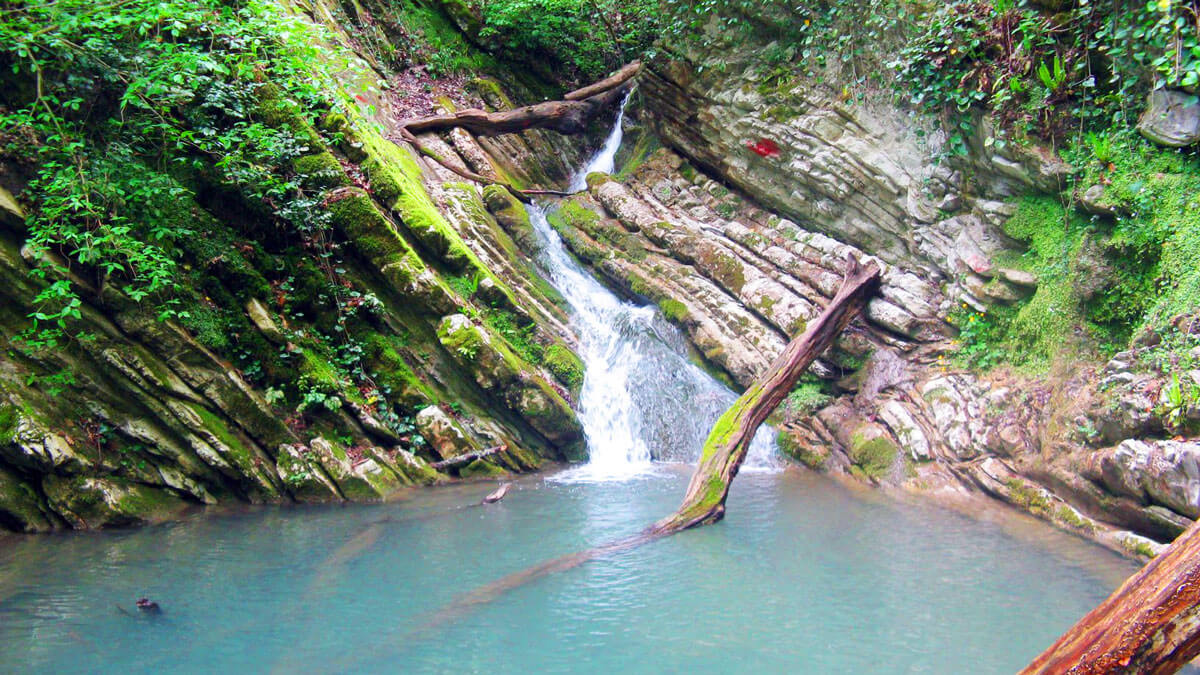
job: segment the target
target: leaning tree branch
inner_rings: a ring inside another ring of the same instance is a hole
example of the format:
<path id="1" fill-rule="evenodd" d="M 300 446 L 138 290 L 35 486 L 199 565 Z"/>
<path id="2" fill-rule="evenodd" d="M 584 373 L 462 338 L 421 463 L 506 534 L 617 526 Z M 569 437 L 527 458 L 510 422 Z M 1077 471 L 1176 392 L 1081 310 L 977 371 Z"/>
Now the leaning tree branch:
<path id="1" fill-rule="evenodd" d="M 704 445 L 699 464 L 691 479 L 683 502 L 676 512 L 651 526 L 647 532 L 659 536 L 675 533 L 695 526 L 717 522 L 723 518 L 729 488 L 747 454 L 756 431 L 788 394 L 813 361 L 827 349 L 855 316 L 861 313 L 879 283 L 881 271 L 873 262 L 863 266 L 852 255 L 848 255 L 846 275 L 837 294 L 816 320 L 810 323 L 803 334 L 791 342 L 769 367 L 717 421 Z"/>
<path id="2" fill-rule="evenodd" d="M 1022 671 L 1022 675 L 1147 673 L 1160 674 L 1174 673 L 1200 654 L 1200 522 L 1193 525 L 1162 553 L 1137 573 L 1129 578 L 1108 598 L 1084 617 Z"/>
<path id="3" fill-rule="evenodd" d="M 792 341 L 766 371 L 721 417 L 710 433 L 682 504 L 676 512 L 634 535 L 593 548 L 559 557 L 501 578 L 460 597 L 431 617 L 422 628 L 427 630 L 458 617 L 472 608 L 491 601 L 509 591 L 551 574 L 571 569 L 591 560 L 616 554 L 696 526 L 717 522 L 723 517 L 729 487 L 748 451 L 751 440 L 759 427 L 791 390 L 810 364 L 828 348 L 845 328 L 863 309 L 879 283 L 881 271 L 874 262 L 863 266 L 852 256 L 848 256 L 846 276 L 837 294 L 803 334 Z"/>
<path id="4" fill-rule="evenodd" d="M 632 79 L 641 70 L 641 63 L 636 61 L 625 66 L 611 76 L 586 87 L 570 92 L 561 101 L 550 101 L 510 110 L 490 113 L 477 109 L 462 110 L 451 114 L 401 121 L 397 128 L 398 135 L 421 154 L 429 157 L 448 170 L 466 179 L 483 184 L 495 184 L 503 186 L 519 199 L 529 203 L 531 195 L 549 195 L 566 196 L 572 193 L 550 190 L 520 190 L 507 183 L 489 178 L 449 162 L 432 151 L 419 140 L 416 134 L 445 131 L 458 127 L 479 136 L 495 136 L 535 129 L 546 129 L 565 134 L 575 134 L 583 132 L 593 117 L 622 99 L 633 86 Z"/>

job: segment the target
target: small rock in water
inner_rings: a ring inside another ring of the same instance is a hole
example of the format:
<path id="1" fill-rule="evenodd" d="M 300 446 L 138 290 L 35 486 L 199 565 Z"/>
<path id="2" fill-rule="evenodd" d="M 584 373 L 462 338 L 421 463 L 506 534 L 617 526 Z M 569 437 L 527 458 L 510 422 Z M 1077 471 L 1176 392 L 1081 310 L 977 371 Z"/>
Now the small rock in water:
<path id="1" fill-rule="evenodd" d="M 138 610 L 147 613 L 156 614 L 162 611 L 159 604 L 147 598 L 143 597 L 136 601 L 136 606 Z"/>
<path id="2" fill-rule="evenodd" d="M 485 497 L 484 498 L 482 503 L 489 504 L 498 502 L 504 498 L 511 487 L 513 483 L 505 483 L 496 490 Z"/>

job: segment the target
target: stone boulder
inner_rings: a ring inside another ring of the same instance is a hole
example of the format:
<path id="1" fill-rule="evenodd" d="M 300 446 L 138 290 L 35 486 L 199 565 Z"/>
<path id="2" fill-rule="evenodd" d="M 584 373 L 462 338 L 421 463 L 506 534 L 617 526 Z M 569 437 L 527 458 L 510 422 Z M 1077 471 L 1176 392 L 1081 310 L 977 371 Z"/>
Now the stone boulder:
<path id="1" fill-rule="evenodd" d="M 430 444 L 442 459 L 449 459 L 471 451 L 474 447 L 467 435 L 457 422 L 437 405 L 427 407 L 418 412 L 414 421 L 419 432 Z"/>
<path id="2" fill-rule="evenodd" d="M 1165 440 L 1126 440 L 1114 448 L 1099 452 L 1092 459 L 1092 469 L 1108 489 L 1117 494 L 1131 497 L 1145 503 L 1157 504 L 1194 519 L 1200 516 L 1200 443 Z"/>
<path id="3" fill-rule="evenodd" d="M 1200 141 L 1200 106 L 1196 96 L 1182 91 L 1170 89 L 1159 89 L 1150 93 L 1146 109 L 1138 123 L 1138 131 L 1146 138 L 1160 145 L 1171 147 L 1185 147 Z"/>

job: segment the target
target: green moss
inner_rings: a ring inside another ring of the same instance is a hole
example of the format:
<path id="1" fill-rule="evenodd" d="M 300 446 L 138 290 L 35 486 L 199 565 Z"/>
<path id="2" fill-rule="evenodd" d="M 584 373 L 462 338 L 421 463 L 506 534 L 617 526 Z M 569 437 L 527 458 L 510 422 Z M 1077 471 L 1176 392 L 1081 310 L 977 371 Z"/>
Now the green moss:
<path id="1" fill-rule="evenodd" d="M 508 472 L 502 468 L 484 459 L 477 459 L 459 470 L 460 477 L 465 478 L 496 478 L 508 475 Z"/>
<path id="2" fill-rule="evenodd" d="M 721 249 L 705 251 L 696 261 L 702 265 L 707 275 L 735 295 L 740 293 L 745 284 L 743 265 L 733 254 Z"/>
<path id="3" fill-rule="evenodd" d="M 828 448 L 799 443 L 793 435 L 781 429 L 777 434 L 776 440 L 778 446 L 785 454 L 811 469 L 818 471 L 823 471 L 829 456 Z"/>
<path id="4" fill-rule="evenodd" d="M 1148 559 L 1152 559 L 1156 557 L 1156 553 L 1148 542 L 1127 538 L 1121 541 L 1125 549 L 1132 554 Z"/>
<path id="5" fill-rule="evenodd" d="M 0 444 L 11 441 L 16 431 L 16 428 L 20 418 L 18 409 L 13 405 L 6 403 L 0 403 Z"/>
<path id="6" fill-rule="evenodd" d="M 391 142 L 372 132 L 363 134 L 364 149 L 369 158 L 361 165 L 368 177 L 374 197 L 397 214 L 406 229 L 419 241 L 454 271 L 461 272 L 471 267 L 483 269 L 435 205 L 420 181 L 421 170 L 412 156 Z"/>
<path id="7" fill-rule="evenodd" d="M 342 388 L 343 378 L 336 368 L 326 359 L 311 349 L 305 349 L 301 355 L 300 366 L 300 371 L 303 377 L 315 388 L 328 393 L 339 392 Z"/>
<path id="8" fill-rule="evenodd" d="M 578 392 L 584 380 L 584 365 L 580 358 L 565 346 L 558 344 L 553 344 L 544 351 L 543 362 L 556 378 L 574 392 Z"/>
<path id="9" fill-rule="evenodd" d="M 258 115 L 266 125 L 279 129 L 287 129 L 294 133 L 299 140 L 314 148 L 324 146 L 320 135 L 308 120 L 304 113 L 296 103 L 283 97 L 278 87 L 273 84 L 265 84 L 258 89 L 259 104 Z"/>
<path id="10" fill-rule="evenodd" d="M 349 186 L 351 182 L 337 159 L 329 151 L 322 151 L 314 154 L 303 156 L 293 160 L 292 164 L 295 172 L 303 177 L 305 185 L 311 188 L 328 188 Z"/>
<path id="11" fill-rule="evenodd" d="M 365 364 L 375 380 L 389 397 L 395 397 L 403 406 L 412 409 L 437 400 L 433 392 L 425 382 L 419 378 L 399 352 L 399 339 L 387 337 L 378 333 L 372 333 L 365 339 L 364 360 Z"/>
<path id="12" fill-rule="evenodd" d="M 1045 518 L 1050 518 L 1052 513 L 1051 508 L 1051 501 L 1038 489 L 1029 485 L 1017 478 L 1006 480 L 1005 485 L 1009 490 L 1009 496 L 1012 502 L 1033 514 Z"/>
<path id="13" fill-rule="evenodd" d="M 253 451 L 244 445 L 240 438 L 233 432 L 225 421 L 200 404 L 192 404 L 191 409 L 201 418 L 204 428 L 210 433 L 233 454 L 233 458 L 239 467 L 244 469 L 251 466 L 254 455 Z"/>
<path id="14" fill-rule="evenodd" d="M 370 198 L 363 194 L 355 194 L 330 204 L 330 210 L 334 222 L 348 237 L 359 251 L 371 261 L 398 290 L 408 289 L 424 270 L 424 264 L 403 238 L 399 236 L 388 219 L 381 213 Z"/>
<path id="15" fill-rule="evenodd" d="M 1092 524 L 1083 518 L 1073 509 L 1065 505 L 1063 505 L 1054 511 L 1054 520 L 1059 523 L 1066 525 L 1077 530 L 1088 532 L 1092 532 L 1096 529 Z"/>
<path id="16" fill-rule="evenodd" d="M 446 349 L 456 354 L 462 359 L 473 360 L 479 353 L 480 349 L 485 346 L 481 332 L 477 326 L 466 324 L 455 329 L 451 327 L 450 322 L 444 320 L 439 327 L 438 334 L 439 340 Z"/>
<path id="17" fill-rule="evenodd" d="M 689 317 L 689 312 L 686 305 L 679 301 L 671 298 L 666 298 L 658 302 L 658 306 L 665 318 L 673 322 L 681 322 Z"/>
<path id="18" fill-rule="evenodd" d="M 860 431 L 856 431 L 851 437 L 849 452 L 850 459 L 869 477 L 876 480 L 881 479 L 889 474 L 899 452 L 898 447 L 891 439 L 883 435 L 871 437 Z"/>

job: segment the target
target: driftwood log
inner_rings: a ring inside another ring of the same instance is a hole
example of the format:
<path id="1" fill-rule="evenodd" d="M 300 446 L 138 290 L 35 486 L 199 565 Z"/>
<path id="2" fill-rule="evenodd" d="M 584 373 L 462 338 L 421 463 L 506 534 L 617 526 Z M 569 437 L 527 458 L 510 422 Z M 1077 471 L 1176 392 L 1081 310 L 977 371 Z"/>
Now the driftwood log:
<path id="1" fill-rule="evenodd" d="M 855 316 L 861 313 L 879 283 L 881 271 L 873 262 L 863 266 L 852 256 L 848 256 L 846 275 L 838 292 L 821 314 L 809 324 L 803 334 L 792 341 L 772 364 L 719 419 L 704 444 L 699 464 L 691 479 L 682 504 L 675 513 L 652 526 L 648 531 L 655 535 L 669 534 L 700 525 L 716 522 L 723 519 L 729 488 L 747 454 L 754 435 L 765 420 L 787 396 L 811 363 L 827 349 Z"/>
<path id="2" fill-rule="evenodd" d="M 571 569 L 591 560 L 615 554 L 697 526 L 719 521 L 724 515 L 729 486 L 745 457 L 754 434 L 767 417 L 786 396 L 811 363 L 827 349 L 851 320 L 861 313 L 878 284 L 881 272 L 874 262 L 863 266 L 851 256 L 847 260 L 847 271 L 839 291 L 817 318 L 810 323 L 804 333 L 792 341 L 766 371 L 721 417 L 705 442 L 700 462 L 691 480 L 683 503 L 676 512 L 634 535 L 593 548 L 552 559 L 484 585 L 458 598 L 430 618 L 422 628 L 426 630 L 456 618 L 474 607 L 491 601 L 509 591 L 551 574 Z"/>
<path id="3" fill-rule="evenodd" d="M 421 154 L 429 157 L 448 170 L 466 179 L 483 184 L 498 184 L 523 201 L 528 202 L 533 195 L 565 195 L 569 193 L 552 190 L 520 190 L 506 183 L 486 177 L 447 161 L 430 150 L 420 140 L 416 134 L 444 131 L 460 128 L 478 136 L 491 136 L 515 133 L 532 129 L 546 129 L 569 135 L 583 132 L 593 117 L 623 99 L 633 87 L 633 79 L 641 69 L 641 63 L 636 61 L 625 66 L 609 77 L 565 95 L 564 100 L 544 102 L 507 111 L 489 112 L 477 109 L 467 109 L 448 114 L 401 121 L 396 128 L 396 134 Z"/>
<path id="4" fill-rule="evenodd" d="M 507 449 L 506 445 L 499 445 L 493 447 L 469 452 L 430 464 L 431 468 L 439 471 L 468 464 L 478 459 L 482 459 L 498 453 Z"/>
<path id="5" fill-rule="evenodd" d="M 1021 672 L 1027 675 L 1146 673 L 1159 674 L 1174 673 L 1200 654 L 1200 522 L 1193 525 L 1161 554 L 1122 584 L 1112 595 L 1085 616 Z"/>

